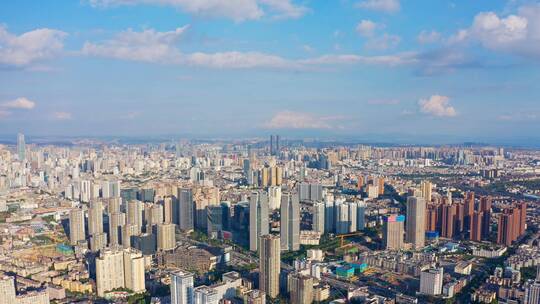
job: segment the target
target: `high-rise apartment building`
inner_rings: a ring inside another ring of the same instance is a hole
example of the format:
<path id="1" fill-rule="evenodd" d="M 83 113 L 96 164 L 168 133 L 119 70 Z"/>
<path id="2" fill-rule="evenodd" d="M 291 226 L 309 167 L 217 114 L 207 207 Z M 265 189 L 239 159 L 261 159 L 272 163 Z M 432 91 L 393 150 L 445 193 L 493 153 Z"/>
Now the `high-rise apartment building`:
<path id="1" fill-rule="evenodd" d="M 269 168 L 268 169 L 267 167 L 269 175 L 268 176 L 268 185 L 271 186 L 280 186 L 282 183 L 282 171 L 281 167 L 275 166 Z"/>
<path id="2" fill-rule="evenodd" d="M 300 249 L 300 205 L 299 198 L 297 193 L 293 193 L 291 194 L 283 194 L 281 204 L 281 211 L 280 232 L 281 248 L 282 250 L 291 251 L 295 251 Z"/>
<path id="3" fill-rule="evenodd" d="M 300 183 L 298 186 L 298 191 L 300 199 L 300 201 L 322 201 L 323 197 L 323 188 L 321 184 L 317 183 Z"/>
<path id="4" fill-rule="evenodd" d="M 365 217 L 366 205 L 364 201 L 359 201 L 357 204 L 357 230 L 361 230 L 365 229 L 366 225 L 365 221 Z"/>
<path id="5" fill-rule="evenodd" d="M 347 202 L 348 208 L 348 233 L 352 233 L 357 231 L 357 205 L 359 205 L 355 202 Z"/>
<path id="6" fill-rule="evenodd" d="M 484 239 L 488 239 L 490 235 L 491 219 L 492 214 L 491 209 L 492 202 L 491 197 L 487 196 L 485 196 L 480 199 L 480 212 L 482 212 L 483 218 L 482 216 L 481 234 L 481 238 Z"/>
<path id="7" fill-rule="evenodd" d="M 452 238 L 454 235 L 454 226 L 456 215 L 456 205 L 454 204 L 443 204 L 441 207 L 441 236 L 447 238 Z"/>
<path id="8" fill-rule="evenodd" d="M 107 291 L 110 291 L 117 288 L 124 288 L 124 256 L 123 251 L 106 250 L 100 252 L 100 256 L 96 258 L 95 264 L 96 266 L 96 287 L 98 296 L 103 297 Z"/>
<path id="9" fill-rule="evenodd" d="M 432 191 L 433 186 L 431 182 L 427 181 L 422 181 L 421 184 L 421 194 L 424 199 L 426 202 L 430 202 L 431 201 Z"/>
<path id="10" fill-rule="evenodd" d="M 426 205 L 424 197 L 408 197 L 406 207 L 407 211 L 406 218 L 407 219 L 406 226 L 406 241 L 412 244 L 415 249 L 419 249 L 425 246 L 425 213 Z"/>
<path id="11" fill-rule="evenodd" d="M 378 195 L 382 195 L 384 194 L 385 186 L 384 188 L 385 182 L 385 181 L 383 177 L 378 177 L 377 180 L 377 185 Z"/>
<path id="12" fill-rule="evenodd" d="M 171 196 L 167 196 L 162 200 L 164 215 L 164 223 L 175 223 L 173 209 L 173 202 L 176 198 Z"/>
<path id="13" fill-rule="evenodd" d="M 94 201 L 90 202 L 90 207 L 88 211 L 88 229 L 89 235 L 93 235 L 103 233 L 103 205 L 101 201 Z"/>
<path id="14" fill-rule="evenodd" d="M 504 208 L 498 219 L 497 244 L 503 244 L 509 246 L 521 236 L 525 232 L 526 224 L 526 203 L 522 202 L 509 207 L 508 208 Z"/>
<path id="15" fill-rule="evenodd" d="M 420 277 L 420 293 L 428 295 L 440 295 L 442 291 L 443 279 L 443 268 L 436 269 L 430 269 L 422 271 Z"/>
<path id="16" fill-rule="evenodd" d="M 144 210 L 145 218 L 146 232 L 148 232 L 152 231 L 152 226 L 160 224 L 164 222 L 163 210 L 163 206 L 159 204 L 153 204 L 153 203 L 145 206 Z"/>
<path id="17" fill-rule="evenodd" d="M 194 288 L 194 275 L 190 273 L 180 271 L 171 274 L 171 282 L 170 286 L 171 298 L 171 304 L 193 304 Z"/>
<path id="18" fill-rule="evenodd" d="M 323 204 L 325 204 L 325 233 L 334 233 L 336 228 L 335 211 L 335 203 L 332 199 L 331 201 L 327 201 Z"/>
<path id="19" fill-rule="evenodd" d="M 325 232 L 325 204 L 321 202 L 315 202 L 313 205 L 313 215 L 312 226 L 312 230 L 321 233 L 319 234 L 324 234 Z"/>
<path id="20" fill-rule="evenodd" d="M 117 213 L 121 213 L 121 201 L 120 197 L 112 197 L 108 199 L 107 200 L 107 212 L 108 214 Z"/>
<path id="21" fill-rule="evenodd" d="M 96 284 L 98 296 L 103 297 L 106 292 L 119 288 L 127 288 L 136 293 L 145 292 L 144 259 L 141 253 L 132 249 L 116 250 L 118 249 L 106 249 L 101 251 L 95 262 L 96 272 Z"/>
<path id="22" fill-rule="evenodd" d="M 85 230 L 84 211 L 79 208 L 71 210 L 69 215 L 70 243 L 71 245 L 75 245 L 79 242 L 85 240 Z"/>
<path id="23" fill-rule="evenodd" d="M 269 188 L 268 186 L 269 205 L 269 209 L 271 210 L 275 210 L 280 209 L 282 197 L 282 193 L 281 188 L 280 186 L 270 186 Z"/>
<path id="24" fill-rule="evenodd" d="M 124 287 L 131 290 L 135 293 L 140 293 L 145 291 L 145 265 L 144 258 L 141 252 L 132 249 L 130 250 L 124 250 L 123 254 L 124 272 Z"/>
<path id="25" fill-rule="evenodd" d="M 384 244 L 386 249 L 395 250 L 399 250 L 403 248 L 403 240 L 404 228 L 405 216 L 401 215 L 391 215 L 386 217 L 383 230 L 383 236 Z"/>
<path id="26" fill-rule="evenodd" d="M 472 221 L 474 213 L 475 207 L 475 193 L 473 192 L 466 192 L 465 194 L 464 209 L 463 230 L 465 233 L 470 232 L 470 231 L 472 227 Z"/>
<path id="27" fill-rule="evenodd" d="M 260 237 L 269 233 L 269 222 L 268 199 L 268 194 L 262 191 L 257 192 L 253 192 L 250 197 L 249 210 L 249 247 L 251 251 L 258 251 L 259 247 Z"/>
<path id="28" fill-rule="evenodd" d="M 526 286 L 523 304 L 535 304 L 540 303 L 540 283 L 538 282 L 533 282 L 531 283 L 526 285 Z"/>
<path id="29" fill-rule="evenodd" d="M 95 233 L 90 236 L 90 249 L 91 251 L 96 252 L 106 247 L 107 247 L 107 234 L 105 233 Z"/>
<path id="30" fill-rule="evenodd" d="M 140 234 L 138 231 L 139 231 L 139 227 L 137 225 L 133 224 L 127 224 L 121 227 L 122 244 L 123 248 L 127 248 L 126 249 L 131 247 L 131 238 L 132 236 L 136 236 Z"/>
<path id="31" fill-rule="evenodd" d="M 10 276 L 2 274 L 0 274 L 0 304 L 50 304 L 49 295 L 47 291 L 32 291 L 25 294 L 20 295 L 16 295 L 15 281 L 15 277 Z"/>
<path id="32" fill-rule="evenodd" d="M 126 224 L 126 220 L 125 213 L 116 212 L 114 213 L 109 213 L 109 244 L 112 246 L 120 244 L 121 227 L 125 225 Z"/>
<path id="33" fill-rule="evenodd" d="M 220 238 L 224 229 L 223 214 L 224 211 L 221 205 L 206 206 L 207 220 L 207 228 L 206 228 L 208 236 L 213 239 Z"/>
<path id="34" fill-rule="evenodd" d="M 438 223 L 439 225 L 438 218 L 439 205 L 429 204 L 426 209 L 425 226 L 425 230 L 428 231 L 437 231 Z"/>
<path id="35" fill-rule="evenodd" d="M 290 296 L 290 303 L 305 304 L 311 304 L 313 301 L 313 277 L 298 273 L 291 273 L 288 277 L 288 285 Z"/>
<path id="36" fill-rule="evenodd" d="M 15 277 L 4 275 L 0 278 L 0 304 L 9 304 L 16 303 L 15 281 L 14 278 Z"/>
<path id="37" fill-rule="evenodd" d="M 281 264 L 280 245 L 280 240 L 279 236 L 267 234 L 260 237 L 260 259 L 259 288 L 272 298 L 276 298 L 279 294 L 279 280 Z"/>
<path id="38" fill-rule="evenodd" d="M 480 241 L 482 240 L 482 236 L 483 218 L 484 220 L 483 212 L 479 211 L 475 211 L 473 214 L 471 222 L 471 227 L 469 235 L 469 239 L 473 241 Z"/>
<path id="39" fill-rule="evenodd" d="M 139 234 L 142 232 L 143 218 L 143 203 L 140 201 L 136 200 L 132 200 L 128 202 L 127 207 L 127 224 L 133 225 L 137 226 L 137 233 L 135 234 Z"/>
<path id="40" fill-rule="evenodd" d="M 216 290 L 205 285 L 194 288 L 194 299 L 193 304 L 219 304 L 220 299 L 217 290 Z"/>
<path id="41" fill-rule="evenodd" d="M 536 280 L 532 282 L 527 282 L 525 285 L 525 291 L 524 295 L 523 304 L 536 304 L 540 303 L 540 281 Z"/>
<path id="42" fill-rule="evenodd" d="M 175 224 L 158 224 L 157 227 L 157 249 L 160 250 L 170 250 L 174 249 L 176 244 L 175 235 Z"/>
<path id="43" fill-rule="evenodd" d="M 350 226 L 349 219 L 349 204 L 344 202 L 340 202 L 338 201 L 335 205 L 334 211 L 335 215 L 335 233 L 338 234 L 345 234 L 349 233 Z"/>

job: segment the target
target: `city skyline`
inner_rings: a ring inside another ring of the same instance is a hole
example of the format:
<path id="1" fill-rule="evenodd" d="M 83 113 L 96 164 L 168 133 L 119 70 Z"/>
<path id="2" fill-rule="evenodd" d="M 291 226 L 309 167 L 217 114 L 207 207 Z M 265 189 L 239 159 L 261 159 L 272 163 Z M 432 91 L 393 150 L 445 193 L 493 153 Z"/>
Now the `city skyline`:
<path id="1" fill-rule="evenodd" d="M 202 141 L 192 140 L 128 143 L 75 140 L 70 144 L 28 144 L 24 134 L 18 134 L 16 143 L 0 146 L 0 292 L 8 303 L 121 303 L 230 304 L 299 303 L 391 302 L 402 303 L 491 303 L 495 300 L 528 304 L 538 303 L 540 286 L 539 246 L 540 200 L 540 150 L 494 146 L 395 146 L 345 145 L 333 142 L 322 145 L 307 141 L 290 141 L 276 132 L 266 140 Z"/>
<path id="2" fill-rule="evenodd" d="M 29 136 L 154 136 L 187 134 L 193 137 L 227 136 L 232 137 L 280 135 L 288 137 L 353 138 L 387 142 L 448 143 L 479 141 L 497 144 L 540 145 L 540 138 L 535 131 L 540 125 L 539 91 L 535 84 L 538 80 L 540 6 L 537 1 L 480 1 L 465 3 L 447 1 L 427 4 L 419 1 L 379 0 L 342 1 L 330 4 L 322 1 L 288 1 L 248 0 L 223 3 L 208 1 L 93 0 L 87 1 L 45 3 L 30 1 L 7 2 L 0 13 L 0 125 L 2 135 L 13 135 L 19 132 Z"/>

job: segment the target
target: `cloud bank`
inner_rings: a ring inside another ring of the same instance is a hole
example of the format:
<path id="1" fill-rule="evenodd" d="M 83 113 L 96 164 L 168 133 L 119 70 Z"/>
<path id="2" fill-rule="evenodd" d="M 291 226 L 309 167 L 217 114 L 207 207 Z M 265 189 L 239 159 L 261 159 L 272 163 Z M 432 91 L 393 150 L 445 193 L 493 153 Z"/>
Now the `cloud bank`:
<path id="1" fill-rule="evenodd" d="M 420 108 L 420 112 L 429 115 L 437 117 L 453 117 L 457 115 L 457 113 L 454 107 L 450 105 L 449 101 L 450 101 L 449 97 L 445 96 L 438 95 L 434 95 L 427 99 L 423 99 L 419 100 L 418 104 Z"/>
<path id="2" fill-rule="evenodd" d="M 65 32 L 53 29 L 43 28 L 30 31 L 17 36 L 7 31 L 5 26 L 0 25 L 0 66 L 21 68 L 29 66 L 57 56 L 63 49 L 63 43 L 64 39 L 67 35 Z"/>

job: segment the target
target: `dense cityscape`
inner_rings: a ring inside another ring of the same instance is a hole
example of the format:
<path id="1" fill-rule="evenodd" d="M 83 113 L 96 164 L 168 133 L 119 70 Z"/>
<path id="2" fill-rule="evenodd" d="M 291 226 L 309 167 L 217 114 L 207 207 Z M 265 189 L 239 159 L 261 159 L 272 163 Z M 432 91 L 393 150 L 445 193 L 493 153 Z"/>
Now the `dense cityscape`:
<path id="1" fill-rule="evenodd" d="M 5 0 L 0 2 L 0 304 L 540 304 L 540 0 Z"/>
<path id="2" fill-rule="evenodd" d="M 539 194 L 540 152 L 536 150 L 482 146 L 377 146 L 289 140 L 273 135 L 266 139 L 227 141 L 205 141 L 187 140 L 142 144 L 124 144 L 95 140 L 81 140 L 63 145 L 25 143 L 25 135 L 19 134 L 15 145 L 0 145 L 0 269 L 3 273 L 0 283 L 1 303 L 170 303 L 174 304 L 267 303 L 540 303 Z"/>

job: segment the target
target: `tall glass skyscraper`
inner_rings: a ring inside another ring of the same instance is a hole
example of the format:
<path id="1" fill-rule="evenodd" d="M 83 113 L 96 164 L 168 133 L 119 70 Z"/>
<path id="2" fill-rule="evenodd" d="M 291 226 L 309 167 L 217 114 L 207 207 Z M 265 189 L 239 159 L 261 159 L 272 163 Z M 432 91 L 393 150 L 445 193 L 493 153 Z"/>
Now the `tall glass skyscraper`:
<path id="1" fill-rule="evenodd" d="M 22 160 L 26 159 L 26 154 L 25 139 L 24 134 L 20 133 L 19 133 L 17 137 L 17 151 L 19 159 L 19 160 L 23 161 Z"/>

